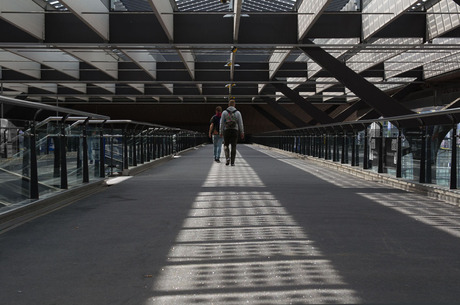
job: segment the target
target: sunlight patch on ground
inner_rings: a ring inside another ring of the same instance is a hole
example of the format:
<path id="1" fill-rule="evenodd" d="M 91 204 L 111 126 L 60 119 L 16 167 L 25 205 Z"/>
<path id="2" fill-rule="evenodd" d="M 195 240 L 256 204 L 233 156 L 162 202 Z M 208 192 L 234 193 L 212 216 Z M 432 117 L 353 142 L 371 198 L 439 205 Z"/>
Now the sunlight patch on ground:
<path id="1" fill-rule="evenodd" d="M 152 297 L 145 303 L 149 305 L 172 304 L 200 304 L 239 305 L 243 304 L 264 305 L 293 304 L 333 304 L 359 303 L 360 299 L 334 268 L 333 263 L 324 256 L 303 228 L 270 192 L 253 190 L 265 186 L 257 175 L 241 157 L 235 167 L 228 167 L 223 164 L 214 163 L 203 186 L 207 190 L 197 195 L 186 219 L 167 258 L 167 262 L 154 282 Z M 238 191 L 223 191 L 211 189 L 211 188 L 239 186 Z M 247 187 L 249 191 L 241 191 L 241 187 Z M 228 185 L 225 181 L 234 181 Z"/>

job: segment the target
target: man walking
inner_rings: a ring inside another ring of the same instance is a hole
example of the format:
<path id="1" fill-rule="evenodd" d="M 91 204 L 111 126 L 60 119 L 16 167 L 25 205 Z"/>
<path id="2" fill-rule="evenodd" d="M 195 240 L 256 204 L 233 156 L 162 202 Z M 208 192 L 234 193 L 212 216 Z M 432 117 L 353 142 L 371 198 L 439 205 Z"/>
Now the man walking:
<path id="1" fill-rule="evenodd" d="M 244 140 L 244 129 L 242 117 L 241 113 L 235 108 L 235 101 L 233 99 L 229 101 L 227 109 L 223 111 L 220 123 L 220 136 L 224 138 L 224 149 L 226 160 L 226 165 L 235 166 L 236 147 L 238 140 L 238 135 Z M 231 153 L 230 151 L 230 147 L 231 145 Z"/>

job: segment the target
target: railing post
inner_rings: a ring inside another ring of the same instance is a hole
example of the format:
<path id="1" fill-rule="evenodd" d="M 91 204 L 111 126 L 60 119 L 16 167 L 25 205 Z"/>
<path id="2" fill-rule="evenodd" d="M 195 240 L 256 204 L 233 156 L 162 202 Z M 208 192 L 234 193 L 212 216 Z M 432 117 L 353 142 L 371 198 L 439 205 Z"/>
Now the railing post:
<path id="1" fill-rule="evenodd" d="M 132 154 L 133 162 L 133 166 L 137 166 L 137 159 L 136 142 L 136 138 L 135 131 L 133 131 L 132 138 Z"/>
<path id="2" fill-rule="evenodd" d="M 151 142 L 150 133 L 150 129 L 147 129 L 146 132 L 146 161 L 149 162 L 151 161 Z"/>
<path id="3" fill-rule="evenodd" d="M 451 155 L 450 179 L 450 189 L 457 189 L 457 125 L 454 121 L 453 127 L 451 141 L 452 152 Z"/>
<path id="4" fill-rule="evenodd" d="M 397 148 L 397 162 L 396 167 L 397 165 L 396 172 L 396 176 L 397 178 L 401 178 L 402 176 L 402 133 L 401 128 L 398 128 Z"/>
<path id="5" fill-rule="evenodd" d="M 83 164 L 82 165 L 83 169 L 83 173 L 82 182 L 85 183 L 89 182 L 89 173 L 88 156 L 88 152 L 87 133 L 87 120 L 83 125 L 83 132 L 82 139 L 83 143 L 82 148 L 83 152 L 82 153 L 83 161 L 82 159 Z"/>
<path id="6" fill-rule="evenodd" d="M 333 162 L 339 161 L 338 160 L 337 151 L 338 147 L 337 149 L 338 143 L 338 135 L 336 134 L 334 134 L 333 145 L 333 160 L 332 158 Z"/>
<path id="7" fill-rule="evenodd" d="M 368 169 L 369 167 L 369 147 L 368 134 L 368 130 L 367 126 L 365 126 L 364 133 L 364 137 L 363 160 L 363 169 Z"/>
<path id="8" fill-rule="evenodd" d="M 141 129 L 140 136 L 140 164 L 143 164 L 144 162 L 144 139 L 143 132 Z"/>
<path id="9" fill-rule="evenodd" d="M 29 194 L 29 198 L 32 199 L 39 199 L 38 178 L 38 166 L 37 159 L 36 142 L 36 138 L 35 119 L 32 123 L 30 130 L 31 130 L 30 139 L 30 175 Z"/>
<path id="10" fill-rule="evenodd" d="M 114 133 L 113 126 L 110 131 L 111 133 L 109 140 L 110 138 L 110 174 L 113 175 L 113 170 L 115 166 L 114 159 Z M 105 149 L 104 150 L 105 152 Z"/>
<path id="11" fill-rule="evenodd" d="M 356 166 L 356 133 L 357 132 L 353 131 L 352 140 L 352 157 L 351 164 L 352 166 Z"/>
<path id="12" fill-rule="evenodd" d="M 128 146 L 128 137 L 129 135 L 125 128 L 123 131 L 123 169 L 128 169 L 129 167 L 129 163 Z"/>
<path id="13" fill-rule="evenodd" d="M 421 183 L 425 183 L 426 181 L 426 177 L 425 173 L 426 169 L 426 129 L 423 125 L 422 129 L 421 142 L 421 150 L 420 167 L 419 182 Z"/>
<path id="14" fill-rule="evenodd" d="M 383 125 L 379 123 L 378 125 L 380 126 L 379 131 L 379 135 L 380 141 L 378 144 L 378 173 L 383 173 L 384 171 L 384 146 L 383 129 Z"/>
<path id="15" fill-rule="evenodd" d="M 99 134 L 99 177 L 104 178 L 105 176 L 105 152 L 104 137 L 104 133 L 103 126 L 101 126 Z"/>
<path id="16" fill-rule="evenodd" d="M 433 157 L 432 153 L 433 137 L 432 139 L 433 133 L 433 128 L 432 126 L 429 130 L 427 126 L 426 133 L 426 140 L 427 138 L 426 145 L 426 159 L 425 164 L 426 168 L 425 175 L 425 183 L 432 183 L 432 167 Z"/>
<path id="17" fill-rule="evenodd" d="M 61 170 L 60 171 L 61 185 L 61 189 L 67 189 L 68 187 L 67 165 L 66 152 L 66 143 L 65 126 L 64 122 L 67 117 L 64 117 L 62 121 L 61 132 L 59 139 L 60 153 L 60 166 Z"/>

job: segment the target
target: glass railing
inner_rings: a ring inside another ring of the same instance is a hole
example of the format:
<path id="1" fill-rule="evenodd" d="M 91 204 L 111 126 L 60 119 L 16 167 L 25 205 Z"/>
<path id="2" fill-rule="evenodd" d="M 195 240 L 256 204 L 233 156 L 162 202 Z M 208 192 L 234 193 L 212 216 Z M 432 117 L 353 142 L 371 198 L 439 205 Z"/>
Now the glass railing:
<path id="1" fill-rule="evenodd" d="M 43 113 L 41 106 L 28 102 L 27 106 L 35 106 L 37 110 L 32 118 L 18 119 L 1 118 L 0 126 L 0 214 L 63 191 L 101 180 L 107 177 L 126 174 L 132 169 L 160 158 L 166 157 L 190 148 L 207 142 L 207 136 L 200 133 L 158 125 L 127 120 L 111 120 L 107 117 L 89 114 L 76 111 L 77 115 L 86 114 L 80 117 L 62 116 L 50 116 L 38 122 L 36 113 Z M 52 109 L 54 114 L 58 112 L 72 114 L 72 110 L 57 107 Z M 19 107 L 14 113 L 20 113 L 20 102 L 14 101 L 14 107 Z"/>
<path id="2" fill-rule="evenodd" d="M 452 189 L 456 189 L 460 184 L 458 177 L 460 173 L 460 166 L 458 166 L 459 150 L 458 132 L 460 128 L 460 108 L 452 109 L 420 114 L 371 120 L 339 123 L 265 133 L 253 136 L 253 142 L 264 145 L 319 158 L 363 168 L 363 169 L 416 182 L 433 184 Z"/>

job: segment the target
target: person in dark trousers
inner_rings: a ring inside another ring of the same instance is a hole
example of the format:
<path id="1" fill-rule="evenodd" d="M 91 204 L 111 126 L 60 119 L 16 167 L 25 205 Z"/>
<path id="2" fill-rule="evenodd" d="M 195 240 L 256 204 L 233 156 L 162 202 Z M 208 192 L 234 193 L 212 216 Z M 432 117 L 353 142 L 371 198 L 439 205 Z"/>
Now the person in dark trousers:
<path id="1" fill-rule="evenodd" d="M 244 140 L 244 129 L 242 117 L 241 113 L 235 108 L 235 101 L 233 99 L 229 101 L 227 109 L 223 111 L 220 124 L 220 136 L 224 138 L 224 149 L 226 160 L 226 165 L 235 166 L 236 147 L 238 140 L 238 135 Z M 231 154 L 230 151 L 230 145 L 231 147 Z"/>
<path id="2" fill-rule="evenodd" d="M 217 106 L 215 110 L 215 115 L 211 118 L 210 123 L 209 133 L 209 137 L 212 138 L 213 143 L 214 147 L 214 160 L 218 163 L 220 163 L 220 158 L 222 147 L 222 140 L 223 140 L 219 133 L 220 127 L 220 123 L 222 112 L 222 108 L 221 106 Z"/>

